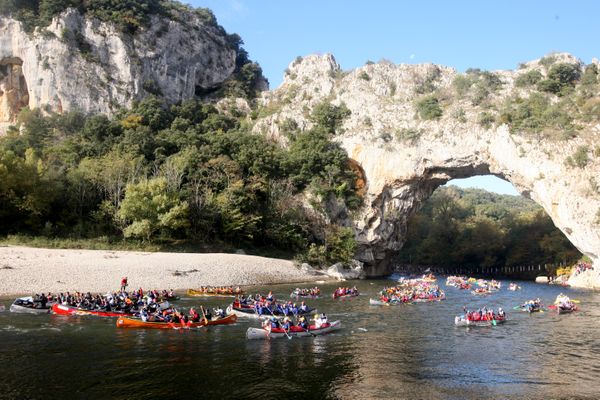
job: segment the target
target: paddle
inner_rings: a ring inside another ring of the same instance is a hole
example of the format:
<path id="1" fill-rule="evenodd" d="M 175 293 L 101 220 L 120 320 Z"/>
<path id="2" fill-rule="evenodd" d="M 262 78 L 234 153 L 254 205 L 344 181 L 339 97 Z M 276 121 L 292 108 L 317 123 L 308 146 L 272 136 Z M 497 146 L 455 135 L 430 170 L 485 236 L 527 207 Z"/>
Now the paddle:
<path id="1" fill-rule="evenodd" d="M 289 340 L 293 339 L 292 338 L 284 328 L 284 333 Z M 274 314 L 270 309 L 271 308 L 266 307 L 269 312 L 270 312 L 273 317 L 277 318 Z"/>
<path id="2" fill-rule="evenodd" d="M 208 320 L 205 314 L 205 312 L 203 306 L 200 306 L 203 317 L 203 319 L 206 327 L 207 325 L 208 327 Z"/>

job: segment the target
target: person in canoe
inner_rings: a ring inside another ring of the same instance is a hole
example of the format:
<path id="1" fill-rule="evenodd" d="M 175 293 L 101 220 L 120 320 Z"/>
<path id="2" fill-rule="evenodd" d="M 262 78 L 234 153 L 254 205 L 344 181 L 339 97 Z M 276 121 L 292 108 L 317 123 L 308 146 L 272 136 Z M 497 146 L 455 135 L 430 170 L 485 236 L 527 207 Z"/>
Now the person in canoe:
<path id="1" fill-rule="evenodd" d="M 290 317 L 286 316 L 283 321 L 283 323 L 281 327 L 288 333 L 290 332 L 291 328 L 293 325 L 291 320 Z"/>
<path id="2" fill-rule="evenodd" d="M 189 312 L 191 321 L 194 322 L 199 322 L 201 317 L 199 313 L 192 307 Z"/>
<path id="3" fill-rule="evenodd" d="M 307 330 L 309 329 L 309 325 L 307 321 L 305 316 L 300 316 L 299 320 L 298 321 L 298 327 L 299 325 L 302 329 Z"/>
<path id="4" fill-rule="evenodd" d="M 273 291 L 269 291 L 267 297 L 266 295 L 266 300 L 270 302 L 273 302 L 274 300 L 274 296 L 272 292 Z"/>

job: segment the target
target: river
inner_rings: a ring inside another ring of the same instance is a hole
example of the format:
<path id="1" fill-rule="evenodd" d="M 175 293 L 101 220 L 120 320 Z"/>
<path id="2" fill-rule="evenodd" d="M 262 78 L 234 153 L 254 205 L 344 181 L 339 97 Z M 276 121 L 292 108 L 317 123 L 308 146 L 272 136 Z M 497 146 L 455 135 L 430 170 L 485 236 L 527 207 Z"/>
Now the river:
<path id="1" fill-rule="evenodd" d="M 217 326 L 190 331 L 117 329 L 114 319 L 15 314 L 5 311 L 0 313 L 0 398 L 31 399 L 74 398 L 149 399 L 172 398 L 218 398 L 305 399 L 310 398 L 377 399 L 582 398 L 600 398 L 600 364 L 600 294 L 523 282 L 521 291 L 509 292 L 505 281 L 501 291 L 484 298 L 442 284 L 448 299 L 440 303 L 405 305 L 394 307 L 370 306 L 368 299 L 384 286 L 394 284 L 387 279 L 355 282 L 362 294 L 350 300 L 334 301 L 328 296 L 308 302 L 328 314 L 330 320 L 342 320 L 343 330 L 329 336 L 251 342 L 245 338 L 246 328 L 259 325 L 255 320 L 241 320 L 233 326 Z M 465 305 L 472 309 L 485 305 L 507 309 L 509 320 L 506 324 L 488 328 L 460 328 L 454 326 L 453 319 Z M 561 291 L 580 301 L 581 311 L 567 316 L 549 312 L 531 314 L 513 311 L 512 307 L 537 296 L 549 304 Z M 175 303 L 181 307 L 225 305 L 226 299 L 183 298 Z M 278 298 L 286 299 L 295 285 L 280 285 L 271 287 Z M 322 291 L 330 295 L 336 284 L 322 284 Z M 5 298 L 0 301 L 8 310 L 11 300 Z M 254 288 L 264 294 L 269 288 Z"/>

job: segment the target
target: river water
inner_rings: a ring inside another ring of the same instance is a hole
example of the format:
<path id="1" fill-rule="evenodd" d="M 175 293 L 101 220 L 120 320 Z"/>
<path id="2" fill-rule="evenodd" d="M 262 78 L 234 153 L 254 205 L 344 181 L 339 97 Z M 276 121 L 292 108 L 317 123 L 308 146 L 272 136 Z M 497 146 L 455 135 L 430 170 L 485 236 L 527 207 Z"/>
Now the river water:
<path id="1" fill-rule="evenodd" d="M 245 339 L 246 328 L 259 325 L 255 320 L 240 320 L 236 325 L 210 327 L 191 331 L 116 329 L 115 320 L 92 317 L 65 317 L 50 315 L 28 315 L 0 312 L 0 398 L 30 399 L 75 398 L 147 399 L 168 398 L 218 398 L 305 399 L 310 398 L 377 399 L 584 398 L 600 398 L 600 294 L 523 282 L 521 291 L 509 292 L 505 281 L 501 291 L 484 298 L 450 287 L 446 288 L 447 300 L 439 303 L 407 305 L 392 307 L 370 306 L 367 300 L 384 286 L 394 284 L 387 280 L 357 281 L 362 296 L 349 300 L 335 301 L 328 296 L 308 302 L 328 314 L 330 320 L 341 320 L 344 328 L 338 333 L 320 337 L 251 341 Z M 487 328 L 457 328 L 452 321 L 465 305 L 472 309 L 485 305 L 507 309 L 510 321 L 503 325 Z M 531 298 L 540 297 L 549 305 L 561 290 L 580 302 L 581 311 L 570 315 L 547 312 L 529 315 L 511 308 Z M 176 303 L 180 307 L 225 305 L 227 300 L 184 298 Z M 295 285 L 280 285 L 271 287 L 278 298 L 287 298 Z M 335 284 L 322 284 L 322 292 L 330 294 Z M 11 299 L 0 299 L 8 311 Z M 264 294 L 269 288 L 254 288 Z"/>

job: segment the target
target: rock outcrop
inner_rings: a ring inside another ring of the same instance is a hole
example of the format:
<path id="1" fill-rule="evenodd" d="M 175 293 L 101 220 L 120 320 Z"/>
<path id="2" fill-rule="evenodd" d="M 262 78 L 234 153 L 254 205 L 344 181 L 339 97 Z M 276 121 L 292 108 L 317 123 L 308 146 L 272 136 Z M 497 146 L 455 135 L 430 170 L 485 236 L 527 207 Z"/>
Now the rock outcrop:
<path id="1" fill-rule="evenodd" d="M 344 103 L 352 111 L 336 138 L 364 171 L 367 188 L 363 210 L 347 222 L 354 226 L 359 246 L 357 256 L 370 276 L 388 273 L 392 255 L 400 250 L 405 239 L 407 220 L 437 188 L 452 179 L 491 174 L 511 182 L 522 195 L 532 199 L 543 207 L 555 224 L 580 251 L 592 258 L 597 266 L 600 255 L 600 226 L 598 220 L 600 201 L 596 180 L 600 178 L 600 157 L 595 151 L 600 135 L 600 125 L 590 123 L 581 127 L 576 136 L 567 140 L 550 140 L 541 135 L 512 134 L 507 125 L 485 124 L 481 117 L 487 112 L 495 112 L 505 99 L 517 92 L 527 98 L 527 90 L 515 86 L 515 78 L 532 70 L 546 71 L 538 60 L 522 65 L 519 70 L 494 72 L 502 86 L 488 94 L 487 104 L 493 107 L 484 108 L 465 98 L 451 97 L 455 90 L 453 83 L 458 74 L 454 69 L 430 64 L 416 65 L 396 65 L 385 62 L 369 65 L 344 73 L 331 55 L 313 55 L 295 61 L 289 66 L 283 83 L 278 89 L 264 94 L 262 101 L 271 114 L 258 121 L 254 128 L 285 143 L 286 139 L 278 130 L 282 122 L 292 120 L 303 130 L 311 127 L 310 112 L 315 105 L 325 101 L 338 105 Z M 415 101 L 432 89 L 439 94 L 444 113 L 439 119 L 423 120 L 417 113 Z M 570 166 L 564 161 L 583 146 L 589 150 L 589 161 L 585 167 Z M 557 61 L 579 65 L 580 61 L 566 54 L 554 55 Z"/>
<path id="2" fill-rule="evenodd" d="M 134 35 L 122 33 L 115 25 L 84 16 L 73 8 L 55 17 L 49 26 L 35 29 L 32 33 L 25 32 L 20 22 L 7 17 L 0 17 L 0 122 L 12 122 L 20 109 L 25 106 L 59 112 L 76 109 L 86 112 L 110 114 L 119 108 L 131 106 L 132 102 L 151 94 L 159 95 L 171 104 L 194 97 L 197 92 L 205 93 L 217 87 L 232 75 L 235 69 L 237 52 L 228 42 L 225 34 L 193 13 L 182 14 L 176 20 L 152 15 L 148 28 L 142 28 Z"/>

